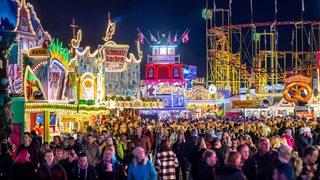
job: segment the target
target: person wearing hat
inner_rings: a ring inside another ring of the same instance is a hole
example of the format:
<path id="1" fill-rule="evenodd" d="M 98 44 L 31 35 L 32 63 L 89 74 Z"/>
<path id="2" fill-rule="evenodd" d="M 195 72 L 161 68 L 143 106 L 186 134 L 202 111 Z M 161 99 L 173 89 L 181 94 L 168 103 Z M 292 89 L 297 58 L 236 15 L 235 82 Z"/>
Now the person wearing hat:
<path id="1" fill-rule="evenodd" d="M 303 131 L 300 131 L 300 137 L 299 135 L 297 145 L 299 156 L 301 157 L 303 154 L 304 149 L 309 146 L 312 146 L 313 144 L 313 133 L 312 135 L 310 127 L 307 127 L 303 128 Z"/>
<path id="2" fill-rule="evenodd" d="M 155 169 L 150 160 L 146 157 L 145 150 L 141 147 L 136 147 L 133 151 L 134 158 L 132 162 L 129 166 L 128 171 L 128 180 L 134 180 L 132 179 L 141 180 L 156 180 L 157 177 Z"/>
<path id="3" fill-rule="evenodd" d="M 289 147 L 290 146 L 293 150 L 295 146 L 295 141 L 292 135 L 292 130 L 290 129 L 286 129 L 284 132 L 283 138 L 284 137 Z"/>

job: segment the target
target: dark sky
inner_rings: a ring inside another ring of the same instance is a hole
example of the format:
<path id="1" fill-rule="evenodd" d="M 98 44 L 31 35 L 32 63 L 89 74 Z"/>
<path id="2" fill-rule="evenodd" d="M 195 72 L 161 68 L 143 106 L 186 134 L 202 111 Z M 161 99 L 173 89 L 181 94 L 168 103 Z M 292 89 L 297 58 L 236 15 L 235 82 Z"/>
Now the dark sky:
<path id="1" fill-rule="evenodd" d="M 206 49 L 205 38 L 205 21 L 201 15 L 202 10 L 206 5 L 206 0 L 26 0 L 32 4 L 45 30 L 49 32 L 52 37 L 56 37 L 60 39 L 65 43 L 69 42 L 73 32 L 69 26 L 72 22 L 72 18 L 76 18 L 76 24 L 79 25 L 83 32 L 83 37 L 82 46 L 90 45 L 91 49 L 95 49 L 98 44 L 103 44 L 101 37 L 104 35 L 107 24 L 107 13 L 110 12 L 112 20 L 117 20 L 116 34 L 113 38 L 115 42 L 120 43 L 130 44 L 131 51 L 135 52 L 134 40 L 138 37 L 136 28 L 139 27 L 146 37 L 150 40 L 149 29 L 155 36 L 157 30 L 161 33 L 167 34 L 170 29 L 172 37 L 178 29 L 180 35 L 186 28 L 190 28 L 189 38 L 189 42 L 185 44 L 181 43 L 177 50 L 181 57 L 183 63 L 198 66 L 198 75 L 204 76 L 206 63 L 205 56 Z M 278 8 L 277 21 L 292 21 L 301 19 L 301 0 L 278 0 Z M 254 22 L 265 22 L 274 21 L 274 0 L 253 0 L 254 14 Z M 233 0 L 232 7 L 232 24 L 250 23 L 250 0 Z M 309 20 L 320 20 L 320 0 L 305 0 L 305 8 L 304 19 Z M 229 4 L 229 0 L 216 0 L 217 8 L 228 8 Z M 146 56 L 152 52 L 147 43 L 141 46 L 144 53 L 144 65 L 146 61 Z M 211 8 L 214 0 L 209 0 Z"/>

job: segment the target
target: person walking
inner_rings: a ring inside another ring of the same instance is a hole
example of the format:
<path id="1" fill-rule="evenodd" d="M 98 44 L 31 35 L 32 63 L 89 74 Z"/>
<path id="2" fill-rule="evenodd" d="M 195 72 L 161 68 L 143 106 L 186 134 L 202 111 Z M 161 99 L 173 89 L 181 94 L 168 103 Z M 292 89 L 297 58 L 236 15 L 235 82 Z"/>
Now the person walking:
<path id="1" fill-rule="evenodd" d="M 128 171 L 128 180 L 156 180 L 157 178 L 156 172 L 151 162 L 146 156 L 144 149 L 141 147 L 136 147 L 133 151 L 133 153 L 135 157 L 132 162 L 129 166 Z"/>
<path id="2" fill-rule="evenodd" d="M 100 151 L 99 146 L 94 142 L 93 135 L 88 133 L 87 138 L 88 143 L 84 145 L 84 147 L 83 149 L 86 154 L 87 159 L 90 165 L 94 166 L 95 167 L 98 163 L 100 159 Z"/>
<path id="3" fill-rule="evenodd" d="M 216 173 L 215 175 L 214 165 L 215 165 L 217 161 L 217 157 L 215 152 L 213 150 L 209 149 L 208 149 L 203 153 L 202 157 L 202 161 L 200 163 L 198 172 L 198 176 L 199 180 L 208 180 L 206 179 L 215 180 L 216 178 Z"/>
<path id="4" fill-rule="evenodd" d="M 178 160 L 174 152 L 170 149 L 169 144 L 170 143 L 166 140 L 162 140 L 160 143 L 160 146 L 159 151 L 156 155 L 155 165 L 155 169 L 159 172 L 158 176 L 159 180 L 175 180 L 176 178 L 176 169 L 178 166 Z"/>
<path id="5" fill-rule="evenodd" d="M 36 178 L 39 180 L 57 180 L 55 179 L 63 180 L 67 180 L 67 176 L 65 171 L 61 165 L 55 162 L 54 158 L 54 154 L 53 151 L 49 150 L 48 149 L 45 153 L 45 162 L 41 165 L 37 171 Z"/>
<path id="6" fill-rule="evenodd" d="M 34 169 L 37 169 L 38 167 L 38 163 L 39 151 L 37 147 L 33 144 L 31 144 L 31 134 L 29 132 L 25 132 L 23 137 L 24 139 L 24 144 L 21 144 L 18 148 L 17 153 L 18 155 L 20 151 L 25 149 L 26 150 L 28 151 L 30 155 L 30 159 L 34 167 Z"/>
<path id="7" fill-rule="evenodd" d="M 230 152 L 225 164 L 222 169 L 218 172 L 217 179 L 220 180 L 246 180 L 246 178 L 242 171 L 240 167 L 241 165 L 241 155 L 239 152 L 235 151 L 236 152 Z"/>
<path id="8" fill-rule="evenodd" d="M 106 148 L 103 155 L 102 161 L 99 162 L 95 168 L 97 172 L 99 180 L 103 180 L 106 179 L 110 180 L 125 179 L 125 176 L 123 172 L 124 172 L 120 165 L 120 164 L 115 158 L 115 156 L 113 156 L 114 150 L 111 148 Z"/>
<path id="9" fill-rule="evenodd" d="M 176 179 L 179 180 L 180 169 L 181 169 L 183 180 L 186 180 L 186 176 L 187 160 L 187 153 L 185 141 L 184 134 L 180 132 L 179 134 L 178 132 L 178 140 L 173 144 L 172 149 L 175 154 L 176 154 L 178 161 L 179 165 L 176 169 Z"/>
<path id="10" fill-rule="evenodd" d="M 139 146 L 143 148 L 147 157 L 149 157 L 151 150 L 151 145 L 150 138 L 147 136 L 143 134 L 142 133 L 142 127 L 137 127 L 136 130 L 136 135 L 133 139 L 132 141 L 135 145 L 135 147 L 138 147 Z"/>
<path id="11" fill-rule="evenodd" d="M 12 174 L 12 180 L 16 180 L 27 179 L 33 180 L 35 178 L 35 174 L 34 167 L 30 159 L 30 155 L 28 151 L 26 150 L 21 150 L 17 155 L 17 156 L 14 163 L 12 172 L 15 172 L 13 173 Z"/>
<path id="12" fill-rule="evenodd" d="M 71 171 L 72 175 L 72 179 L 75 180 L 98 180 L 98 176 L 94 167 L 88 163 L 87 157 L 85 153 L 80 153 L 78 159 L 78 163 Z"/>

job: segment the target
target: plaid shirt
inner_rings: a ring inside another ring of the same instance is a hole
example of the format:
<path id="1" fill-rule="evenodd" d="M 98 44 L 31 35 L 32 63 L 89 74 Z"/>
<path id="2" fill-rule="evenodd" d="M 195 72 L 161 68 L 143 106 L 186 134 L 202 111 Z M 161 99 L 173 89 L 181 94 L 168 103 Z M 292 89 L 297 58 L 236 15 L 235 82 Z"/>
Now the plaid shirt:
<path id="1" fill-rule="evenodd" d="M 155 168 L 158 172 L 159 170 L 159 179 L 162 180 L 174 180 L 176 179 L 175 168 L 178 167 L 178 161 L 174 152 L 172 151 L 165 151 L 157 153 L 155 165 Z"/>

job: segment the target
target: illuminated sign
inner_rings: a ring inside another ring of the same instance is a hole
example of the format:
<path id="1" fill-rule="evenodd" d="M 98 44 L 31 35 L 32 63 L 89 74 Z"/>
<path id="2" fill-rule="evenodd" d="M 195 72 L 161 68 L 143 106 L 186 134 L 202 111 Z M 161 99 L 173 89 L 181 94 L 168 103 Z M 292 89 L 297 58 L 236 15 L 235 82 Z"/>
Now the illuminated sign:
<path id="1" fill-rule="evenodd" d="M 312 79 L 312 77 L 305 76 L 298 74 L 299 75 L 295 75 L 284 79 L 284 83 L 287 84 L 289 84 L 293 82 L 298 82 L 311 83 Z"/>
<path id="2" fill-rule="evenodd" d="M 105 70 L 107 72 L 122 72 L 125 68 L 124 64 L 128 53 L 129 46 L 127 45 L 115 45 L 111 46 L 105 46 L 105 52 L 104 50 L 105 56 L 106 65 Z"/>
<path id="3" fill-rule="evenodd" d="M 270 85 L 262 86 L 262 89 L 265 91 L 269 91 L 272 90 L 270 91 L 275 90 L 282 90 L 286 87 L 285 86 L 284 84 L 274 84 L 276 85 L 268 86 Z"/>
<path id="4" fill-rule="evenodd" d="M 75 122 L 80 120 L 80 116 L 78 115 L 61 115 L 61 121 L 64 122 Z"/>
<path id="5" fill-rule="evenodd" d="M 312 82 L 312 77 L 306 76 L 299 74 L 292 76 L 284 79 L 284 83 L 288 84 L 283 91 L 283 96 L 286 101 L 291 102 L 298 103 L 296 102 L 306 103 L 311 99 L 312 95 L 312 89 L 309 84 Z"/>
<path id="6" fill-rule="evenodd" d="M 237 101 L 232 101 L 232 106 L 233 108 L 238 107 L 252 107 L 256 105 L 256 102 L 249 100 L 235 100 Z"/>
<path id="7" fill-rule="evenodd" d="M 209 87 L 209 93 L 211 94 L 215 94 L 217 91 L 216 86 L 213 84 L 212 83 Z"/>
<path id="8" fill-rule="evenodd" d="M 49 53 L 48 49 L 43 48 L 42 46 L 38 46 L 38 47 L 31 48 L 28 53 L 28 56 L 33 57 L 45 57 L 49 55 Z"/>

